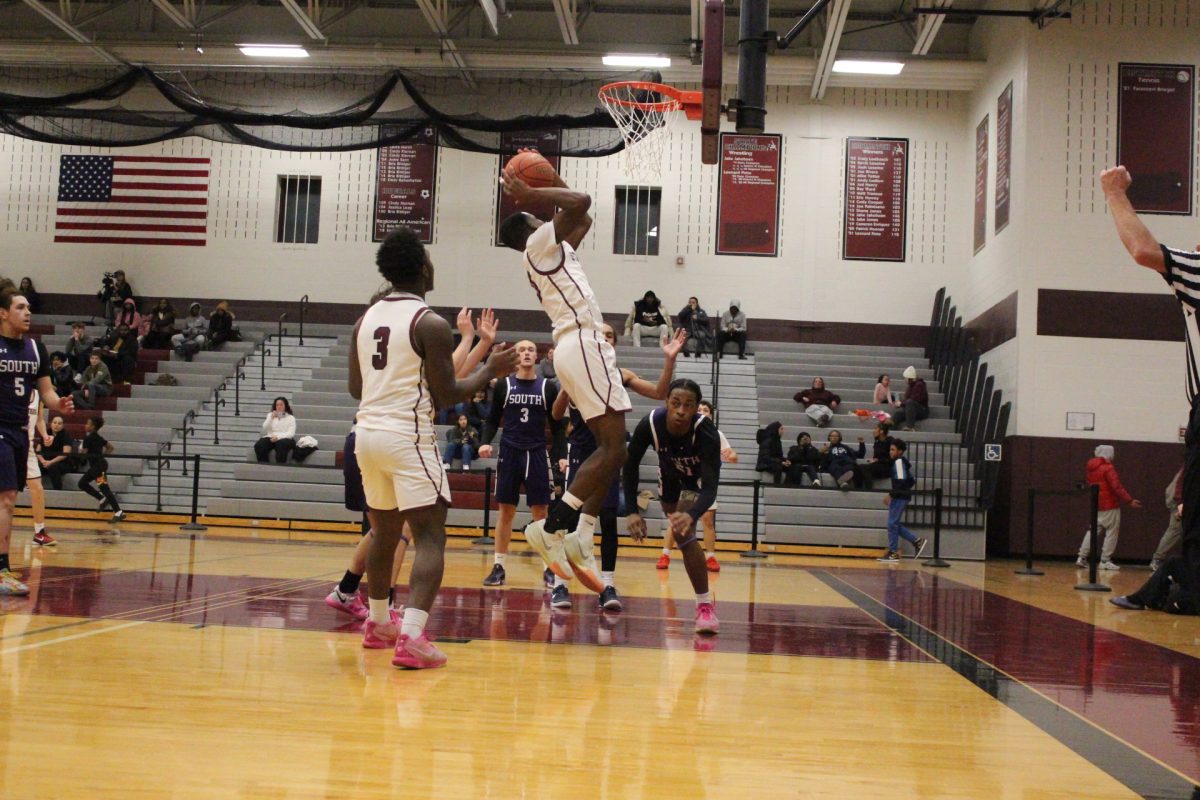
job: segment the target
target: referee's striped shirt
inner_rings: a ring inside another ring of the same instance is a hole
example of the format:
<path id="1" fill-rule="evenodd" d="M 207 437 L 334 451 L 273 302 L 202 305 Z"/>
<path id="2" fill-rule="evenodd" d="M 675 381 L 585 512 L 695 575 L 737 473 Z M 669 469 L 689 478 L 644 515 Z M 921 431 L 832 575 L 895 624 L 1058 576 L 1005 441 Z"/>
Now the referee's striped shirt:
<path id="1" fill-rule="evenodd" d="M 1200 369 L 1197 364 L 1200 353 L 1200 290 L 1200 252 L 1191 252 L 1162 246 L 1166 269 L 1164 277 L 1179 300 L 1184 314 L 1187 350 L 1187 396 L 1190 404 L 1200 392 Z"/>

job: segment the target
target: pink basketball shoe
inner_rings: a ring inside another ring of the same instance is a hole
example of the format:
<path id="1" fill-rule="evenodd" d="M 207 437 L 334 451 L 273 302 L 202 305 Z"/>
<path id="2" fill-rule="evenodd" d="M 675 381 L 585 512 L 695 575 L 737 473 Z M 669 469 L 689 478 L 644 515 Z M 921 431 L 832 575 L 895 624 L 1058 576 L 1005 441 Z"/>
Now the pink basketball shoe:
<path id="1" fill-rule="evenodd" d="M 401 634 L 396 642 L 394 657 L 391 663 L 397 667 L 407 669 L 423 669 L 444 667 L 447 662 L 447 656 L 436 648 L 424 632 L 415 639 Z"/>
<path id="2" fill-rule="evenodd" d="M 715 614 L 714 604 L 710 603 L 700 603 L 697 607 L 694 632 L 702 634 L 716 634 L 719 630 L 719 622 Z"/>
<path id="3" fill-rule="evenodd" d="M 368 649 L 386 649 L 396 646 L 399 635 L 399 624 L 393 615 L 388 624 L 377 624 L 369 619 L 365 623 L 364 629 L 363 648 Z"/>
<path id="4" fill-rule="evenodd" d="M 347 614 L 359 620 L 366 620 L 369 614 L 368 606 L 362 600 L 358 593 L 354 593 L 349 600 L 344 600 L 336 589 L 328 594 L 325 599 L 325 604 L 336 610 Z"/>

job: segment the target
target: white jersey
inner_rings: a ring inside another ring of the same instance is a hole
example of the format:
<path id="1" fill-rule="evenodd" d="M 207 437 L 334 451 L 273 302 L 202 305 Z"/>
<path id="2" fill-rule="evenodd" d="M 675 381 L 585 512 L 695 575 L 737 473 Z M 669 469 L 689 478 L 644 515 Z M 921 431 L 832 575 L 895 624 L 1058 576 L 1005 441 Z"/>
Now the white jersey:
<path id="1" fill-rule="evenodd" d="M 28 431 L 30 442 L 34 441 L 36 434 L 36 425 L 40 409 L 40 397 L 37 389 L 30 389 L 30 403 L 28 409 Z"/>
<path id="2" fill-rule="evenodd" d="M 551 322 L 555 340 L 564 332 L 577 328 L 598 330 L 603 323 L 603 315 L 574 249 L 568 242 L 557 242 L 553 223 L 544 223 L 528 238 L 524 257 L 527 276 Z"/>
<path id="3" fill-rule="evenodd" d="M 414 339 L 417 322 L 430 310 L 423 299 L 413 294 L 394 292 L 371 306 L 361 321 L 355 342 L 362 378 L 362 394 L 356 418 L 356 429 L 394 433 L 415 441 L 419 439 L 436 439 L 433 420 L 433 404 L 426 380 L 422 356 L 417 352 Z"/>

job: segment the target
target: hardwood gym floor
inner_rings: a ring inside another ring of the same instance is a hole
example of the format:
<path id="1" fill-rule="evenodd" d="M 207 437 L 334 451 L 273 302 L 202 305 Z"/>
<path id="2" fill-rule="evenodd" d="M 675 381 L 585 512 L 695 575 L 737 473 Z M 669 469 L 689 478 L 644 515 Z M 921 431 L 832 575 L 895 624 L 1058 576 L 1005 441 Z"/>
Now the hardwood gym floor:
<path id="1" fill-rule="evenodd" d="M 354 539 L 344 535 L 211 530 L 197 538 L 154 524 L 53 531 L 63 542 L 56 550 L 32 549 L 26 520 L 14 532 L 13 559 L 33 594 L 0 601 L 0 798 L 375 798 L 861 798 L 1191 798 L 1200 779 L 1200 618 L 1120 611 L 1104 595 L 1075 592 L 1076 569 L 1052 563 L 1040 579 L 1015 576 L 1012 563 L 961 564 L 937 572 L 909 560 L 897 567 L 865 560 L 776 556 L 755 566 L 724 553 L 715 586 L 722 632 L 710 640 L 692 635 L 693 598 L 678 557 L 668 572 L 654 570 L 654 550 L 624 548 L 616 578 L 627 606 L 622 614 L 601 614 L 580 587 L 571 612 L 551 611 L 540 587 L 540 564 L 520 551 L 509 557 L 509 586 L 483 589 L 491 554 L 453 538 L 443 591 L 430 625 L 451 660 L 446 669 L 415 673 L 392 669 L 389 651 L 363 651 L 357 623 L 325 606 L 322 599 L 346 567 Z M 1149 573 L 1130 568 L 1105 577 L 1119 594 L 1134 589 Z"/>

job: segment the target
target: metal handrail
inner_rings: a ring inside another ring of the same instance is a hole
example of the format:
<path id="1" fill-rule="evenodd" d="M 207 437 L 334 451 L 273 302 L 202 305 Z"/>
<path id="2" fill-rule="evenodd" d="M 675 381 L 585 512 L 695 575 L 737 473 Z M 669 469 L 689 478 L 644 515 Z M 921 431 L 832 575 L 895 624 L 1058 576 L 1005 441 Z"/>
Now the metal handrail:
<path id="1" fill-rule="evenodd" d="M 219 436 L 219 430 L 220 408 L 227 404 L 226 399 L 220 396 L 221 391 L 227 391 L 227 381 L 223 381 L 214 391 L 213 409 L 214 411 L 214 434 L 213 445 L 220 445 Z"/>
<path id="2" fill-rule="evenodd" d="M 278 319 L 277 348 L 277 367 L 282 367 L 283 338 L 286 333 L 283 323 L 288 317 L 288 312 L 283 312 Z"/>
<path id="3" fill-rule="evenodd" d="M 183 461 L 182 474 L 187 476 L 187 436 L 195 434 L 195 427 L 190 423 L 194 422 L 197 413 L 194 409 L 186 412 L 181 426 L 172 430 L 181 432 L 182 446 L 182 455 Z"/>
<path id="4" fill-rule="evenodd" d="M 265 347 L 264 343 L 260 356 L 260 391 L 266 391 L 265 378 L 265 371 L 266 357 L 271 354 L 270 348 Z"/>
<path id="5" fill-rule="evenodd" d="M 299 338 L 298 342 L 299 346 L 304 346 L 304 325 L 306 310 L 309 303 L 309 295 L 305 294 L 299 301 Z"/>

